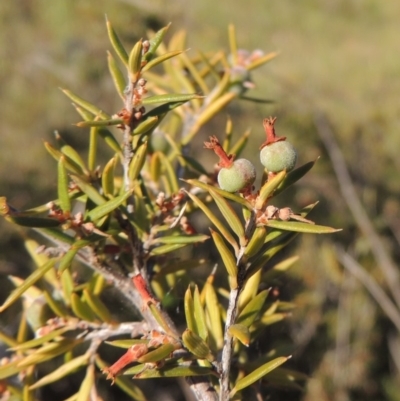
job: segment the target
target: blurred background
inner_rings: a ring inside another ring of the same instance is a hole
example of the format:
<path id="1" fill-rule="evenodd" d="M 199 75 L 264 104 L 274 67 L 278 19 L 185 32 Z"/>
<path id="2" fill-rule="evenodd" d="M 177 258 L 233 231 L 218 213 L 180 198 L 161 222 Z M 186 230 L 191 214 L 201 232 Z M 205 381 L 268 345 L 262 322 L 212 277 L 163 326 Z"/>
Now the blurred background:
<path id="1" fill-rule="evenodd" d="M 184 29 L 188 31 L 188 48 L 205 52 L 228 48 L 227 24 L 235 24 L 239 45 L 243 49 L 281 52 L 278 57 L 252 75 L 256 87 L 246 94 L 255 98 L 272 100 L 268 103 L 237 100 L 226 111 L 232 118 L 237 138 L 250 126 L 255 144 L 247 149 L 247 157 L 254 155 L 263 136 L 262 119 L 276 114 L 278 135 L 285 135 L 298 148 L 299 164 L 320 158 L 314 168 L 278 206 L 290 206 L 295 212 L 311 202 L 321 201 L 311 218 L 321 224 L 344 228 L 341 232 L 327 236 L 299 236 L 289 252 L 301 256 L 295 267 L 274 283 L 282 298 L 297 303 L 297 309 L 286 323 L 274 326 L 270 336 L 292 344 L 292 366 L 310 376 L 303 391 L 278 393 L 270 399 L 317 400 L 400 400 L 400 295 L 399 272 L 400 248 L 400 134 L 400 2 L 396 0 L 332 0 L 274 1 L 248 0 L 243 2 L 200 0 L 55 0 L 16 0 L 0 2 L 0 192 L 16 208 L 31 208 L 56 196 L 55 164 L 43 147 L 43 141 L 53 141 L 53 132 L 57 129 L 70 144 L 83 151 L 87 147 L 88 133 L 73 127 L 79 118 L 58 87 L 67 88 L 111 113 L 122 107 L 108 74 L 106 52 L 110 48 L 105 27 L 105 13 L 125 43 L 131 45 L 150 29 L 156 30 L 172 21 L 171 33 Z M 22 275 L 30 261 L 21 244 L 21 231 L 0 219 L 0 273 Z M 222 115 L 204 129 L 203 136 L 222 133 L 227 119 Z"/>

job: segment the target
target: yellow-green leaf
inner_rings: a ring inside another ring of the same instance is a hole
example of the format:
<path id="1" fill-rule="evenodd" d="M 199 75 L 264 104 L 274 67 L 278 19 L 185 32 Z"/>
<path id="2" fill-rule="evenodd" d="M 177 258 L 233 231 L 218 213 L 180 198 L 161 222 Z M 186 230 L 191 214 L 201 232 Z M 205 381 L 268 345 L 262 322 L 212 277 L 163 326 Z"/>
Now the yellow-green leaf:
<path id="1" fill-rule="evenodd" d="M 54 382 L 72 373 L 87 363 L 90 355 L 86 354 L 75 358 L 68 362 L 63 364 L 58 368 L 47 375 L 40 379 L 34 384 L 29 388 L 32 390 Z"/>
<path id="2" fill-rule="evenodd" d="M 99 129 L 98 134 L 103 138 L 106 143 L 113 151 L 122 156 L 121 146 L 120 145 L 111 132 L 105 129 Z"/>
<path id="3" fill-rule="evenodd" d="M 132 132 L 133 137 L 134 136 L 139 135 L 146 135 L 144 134 L 150 135 L 154 129 L 158 126 L 162 119 L 160 116 L 151 116 L 146 118 L 137 125 Z"/>
<path id="4" fill-rule="evenodd" d="M 129 178 L 133 181 L 137 179 L 142 169 L 146 159 L 148 142 L 147 141 L 143 143 L 142 143 L 138 149 L 136 149 L 136 151 L 131 161 L 131 163 L 129 167 Z"/>
<path id="5" fill-rule="evenodd" d="M 83 294 L 88 305 L 92 310 L 100 319 L 103 322 L 108 323 L 112 323 L 111 315 L 108 309 L 104 303 L 103 303 L 99 297 L 92 293 L 87 289 L 85 289 L 84 291 L 83 289 Z"/>
<path id="6" fill-rule="evenodd" d="M 169 357 L 176 348 L 176 346 L 170 343 L 168 343 L 160 346 L 154 350 L 147 353 L 141 357 L 136 360 L 140 363 L 142 363 L 157 362 Z"/>
<path id="7" fill-rule="evenodd" d="M 272 60 L 279 55 L 279 52 L 271 52 L 255 60 L 247 66 L 246 67 L 247 70 L 249 71 L 265 64 Z"/>
<path id="8" fill-rule="evenodd" d="M 77 163 L 68 156 L 68 155 L 64 154 L 65 160 L 65 167 L 69 170 L 78 175 L 85 175 L 85 172 L 83 168 Z M 44 141 L 44 145 L 46 149 L 53 158 L 58 161 L 63 156 L 63 152 L 60 151 L 54 148 L 50 143 Z"/>
<path id="9" fill-rule="evenodd" d="M 60 206 L 64 213 L 69 213 L 71 210 L 71 202 L 68 191 L 69 185 L 68 181 L 68 177 L 65 165 L 65 156 L 61 156 L 58 162 L 58 197 L 60 202 Z"/>
<path id="10" fill-rule="evenodd" d="M 74 258 L 79 250 L 86 246 L 90 244 L 90 241 L 86 240 L 79 240 L 73 243 L 70 248 L 61 259 L 59 265 L 58 270 L 58 274 L 60 274 L 70 266 Z"/>
<path id="11" fill-rule="evenodd" d="M 86 302 L 83 301 L 77 293 L 72 293 L 71 296 L 71 307 L 75 315 L 79 318 L 86 321 L 93 321 L 94 319 L 94 314 Z"/>
<path id="12" fill-rule="evenodd" d="M 12 291 L 3 304 L 0 308 L 0 312 L 2 312 L 12 304 L 19 299 L 22 294 L 26 291 L 40 279 L 46 274 L 46 272 L 53 268 L 55 263 L 57 259 L 51 259 L 40 267 L 35 270 L 31 275 L 26 278 L 22 284 Z"/>
<path id="13" fill-rule="evenodd" d="M 230 397 L 232 397 L 239 391 L 251 385 L 279 366 L 285 362 L 291 357 L 279 357 L 261 366 L 255 370 L 238 381 L 230 393 Z"/>
<path id="14" fill-rule="evenodd" d="M 140 74 L 142 59 L 142 54 L 143 44 L 142 40 L 139 40 L 134 46 L 131 51 L 129 55 L 128 64 L 128 68 L 132 78 L 132 81 L 135 82 L 138 80 Z"/>
<path id="15" fill-rule="evenodd" d="M 120 58 L 123 63 L 127 66 L 128 64 L 128 59 L 129 57 L 119 38 L 108 19 L 106 19 L 106 24 L 109 38 L 112 45 L 115 51 Z"/>
<path id="16" fill-rule="evenodd" d="M 202 338 L 190 329 L 186 329 L 182 335 L 182 341 L 185 346 L 191 353 L 197 357 L 202 359 L 206 359 L 210 361 L 215 360 L 208 345 Z"/>
<path id="17" fill-rule="evenodd" d="M 74 175 L 71 175 L 72 180 L 76 183 L 81 190 L 88 196 L 88 198 L 92 200 L 95 204 L 100 205 L 104 204 L 106 201 L 105 199 L 94 186 L 85 181 L 79 177 Z"/>
<path id="18" fill-rule="evenodd" d="M 209 336 L 213 341 L 217 349 L 221 349 L 223 345 L 223 335 L 222 322 L 217 295 L 213 286 L 210 282 L 207 281 L 204 286 L 203 290 L 205 294 L 205 305 L 208 317 L 209 323 Z"/>
<path id="19" fill-rule="evenodd" d="M 167 245 L 163 245 L 153 248 L 150 252 L 150 256 L 157 256 L 172 252 L 186 246 L 186 244 L 165 244 Z"/>
<path id="20" fill-rule="evenodd" d="M 194 314 L 195 322 L 195 328 L 194 333 L 200 336 L 203 340 L 207 341 L 208 337 L 208 331 L 206 323 L 205 314 L 204 309 L 200 297 L 200 296 L 197 284 L 194 288 L 193 297 Z"/>
<path id="21" fill-rule="evenodd" d="M 195 99 L 200 99 L 205 97 L 197 94 L 195 93 L 193 94 L 169 94 L 157 95 L 149 97 L 143 99 L 143 104 L 146 105 L 156 104 L 163 103 L 179 103 L 184 102 Z"/>
<path id="22" fill-rule="evenodd" d="M 182 377 L 199 376 L 212 374 L 216 376 L 216 372 L 212 369 L 207 367 L 197 366 L 170 366 L 168 365 L 164 367 L 159 369 L 146 369 L 139 373 L 138 373 L 133 377 L 136 379 L 161 378 L 172 377 Z"/>
<path id="23" fill-rule="evenodd" d="M 40 217 L 35 217 L 20 215 L 5 215 L 5 219 L 11 223 L 26 227 L 43 228 L 52 228 L 60 226 L 62 224 L 58 220 L 50 218 Z"/>
<path id="24" fill-rule="evenodd" d="M 233 285 L 232 289 L 237 288 L 237 280 L 238 268 L 236 264 L 235 257 L 228 248 L 220 234 L 215 231 L 210 229 L 214 242 L 221 257 L 226 268 L 228 273 L 232 280 L 230 285 Z"/>
<path id="25" fill-rule="evenodd" d="M 124 92 L 125 88 L 127 84 L 125 80 L 125 78 L 120 69 L 115 59 L 111 53 L 107 51 L 107 55 L 108 67 L 112 78 L 116 89 L 121 98 L 124 100 L 125 97 Z"/>
<path id="26" fill-rule="evenodd" d="M 239 315 L 237 319 L 237 323 L 245 326 L 249 328 L 254 321 L 256 317 L 260 312 L 264 304 L 270 290 L 263 290 L 246 305 Z"/>
<path id="27" fill-rule="evenodd" d="M 117 125 L 124 124 L 124 120 L 119 118 L 112 118 L 108 119 L 97 119 L 86 121 L 82 121 L 75 124 L 76 126 L 80 128 L 97 127 L 104 127 L 113 126 Z"/>
<path id="28" fill-rule="evenodd" d="M 245 233 L 243 224 L 230 204 L 220 195 L 212 189 L 210 189 L 210 193 L 215 201 L 217 206 L 227 222 L 231 228 L 239 238 L 240 244 L 242 246 L 244 246 L 246 242 Z"/>
<path id="29" fill-rule="evenodd" d="M 160 44 L 161 44 L 164 37 L 166 33 L 169 28 L 170 24 L 168 24 L 168 25 L 162 28 L 154 34 L 154 35 L 150 40 L 150 45 L 148 51 L 144 54 L 143 59 L 143 60 L 148 61 L 152 60 L 152 59 L 156 53 L 156 51 Z"/>
<path id="30" fill-rule="evenodd" d="M 189 192 L 186 192 L 193 201 L 203 212 L 209 219 L 214 226 L 220 231 L 223 236 L 230 244 L 234 248 L 235 252 L 239 252 L 239 247 L 236 241 L 229 231 L 212 212 L 197 196 Z"/>
<path id="31" fill-rule="evenodd" d="M 257 254 L 264 244 L 265 239 L 267 235 L 267 231 L 265 226 L 259 226 L 254 230 L 253 234 L 244 251 L 244 255 L 249 258 Z"/>
<path id="32" fill-rule="evenodd" d="M 331 227 L 311 224 L 299 222 L 287 221 L 273 220 L 269 220 L 267 224 L 269 227 L 281 230 L 285 230 L 295 232 L 309 233 L 320 234 L 328 234 L 336 232 L 341 231 L 341 229 L 335 229 Z"/>
<path id="33" fill-rule="evenodd" d="M 167 52 L 153 59 L 146 64 L 142 69 L 143 73 L 149 70 L 155 66 L 161 63 L 182 53 L 184 51 L 180 50 L 177 50 L 173 51 Z M 148 54 L 147 52 L 145 56 Z"/>
<path id="34" fill-rule="evenodd" d="M 177 235 L 167 236 L 158 237 L 151 241 L 151 244 L 161 243 L 164 244 L 192 244 L 206 241 L 206 240 L 210 237 L 206 235 L 202 235 L 198 234 L 200 235 L 193 235 L 181 236 Z"/>
<path id="35" fill-rule="evenodd" d="M 104 168 L 102 174 L 101 178 L 102 180 L 102 187 L 104 195 L 108 197 L 112 197 L 114 193 L 114 175 L 117 157 L 112 157 L 114 158 L 110 159 Z"/>
<path id="36" fill-rule="evenodd" d="M 273 178 L 269 180 L 264 184 L 260 190 L 260 193 L 256 201 L 255 208 L 257 209 L 261 209 L 264 207 L 265 203 L 272 195 L 275 190 L 278 186 L 283 180 L 286 176 L 287 172 L 284 170 L 276 174 Z"/>
<path id="37" fill-rule="evenodd" d="M 248 346 L 249 346 L 250 342 L 250 332 L 248 327 L 242 324 L 235 324 L 231 326 L 230 326 L 228 330 L 230 334 L 239 340 L 243 345 Z"/>

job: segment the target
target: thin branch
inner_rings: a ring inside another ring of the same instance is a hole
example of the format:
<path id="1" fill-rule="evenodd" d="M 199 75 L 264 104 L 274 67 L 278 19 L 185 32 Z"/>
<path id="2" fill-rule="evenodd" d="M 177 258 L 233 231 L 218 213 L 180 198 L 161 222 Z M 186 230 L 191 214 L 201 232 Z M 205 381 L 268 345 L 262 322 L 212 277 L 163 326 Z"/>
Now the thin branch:
<path id="1" fill-rule="evenodd" d="M 326 147 L 334 168 L 342 194 L 356 222 L 366 237 L 370 245 L 372 251 L 381 270 L 385 277 L 387 284 L 398 307 L 400 307 L 400 275 L 398 269 L 394 264 L 389 255 L 381 239 L 377 233 L 362 204 L 360 201 L 354 186 L 343 155 L 335 139 L 334 134 L 325 116 L 319 113 L 315 115 L 314 120 L 319 134 Z"/>
<path id="2" fill-rule="evenodd" d="M 240 293 L 240 289 L 239 287 L 230 291 L 229 302 L 227 310 L 227 314 L 225 328 L 224 339 L 224 343 L 221 360 L 220 392 L 220 396 L 219 400 L 224 401 L 229 400 L 229 391 L 230 393 L 229 382 L 230 369 L 232 362 L 233 340 L 233 336 L 229 333 L 229 329 L 234 323 L 235 325 L 238 309 L 238 301 Z"/>
<path id="3" fill-rule="evenodd" d="M 357 278 L 366 288 L 380 306 L 384 312 L 396 327 L 400 333 L 400 311 L 382 289 L 372 276 L 353 258 L 341 248 L 337 246 L 336 252 L 339 262 Z"/>

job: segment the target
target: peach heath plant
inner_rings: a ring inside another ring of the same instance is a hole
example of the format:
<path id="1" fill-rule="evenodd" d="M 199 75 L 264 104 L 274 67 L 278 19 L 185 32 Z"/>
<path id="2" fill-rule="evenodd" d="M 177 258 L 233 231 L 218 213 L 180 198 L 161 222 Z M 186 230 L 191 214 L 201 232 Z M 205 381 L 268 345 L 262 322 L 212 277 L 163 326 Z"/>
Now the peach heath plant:
<path id="1" fill-rule="evenodd" d="M 218 183 L 191 153 L 192 140 L 209 120 L 220 115 L 224 107 L 251 89 L 251 72 L 275 57 L 275 53 L 238 51 L 234 28 L 229 28 L 230 54 L 220 51 L 206 55 L 200 52 L 190 56 L 186 49 L 184 32 L 178 32 L 165 44 L 166 27 L 151 35 L 150 40 L 139 40 L 128 53 L 108 20 L 107 29 L 114 54 L 108 52 L 108 65 L 116 90 L 122 101 L 121 110 L 107 112 L 68 90 L 63 90 L 82 120 L 76 125 L 89 133 L 88 153 L 84 158 L 57 134 L 54 144 L 44 143 L 47 150 L 57 163 L 57 197 L 46 204 L 22 211 L 11 206 L 5 197 L 0 198 L 0 213 L 9 222 L 30 228 L 44 237 L 42 245 L 29 238 L 24 243 L 36 266 L 27 278 L 9 277 L 15 286 L 0 308 L 3 313 L 14 303 L 20 310 L 17 329 L 0 330 L 0 339 L 9 349 L 8 356 L 1 361 L 0 378 L 4 391 L 22 400 L 40 399 L 43 390 L 67 379 L 72 373 L 81 372 L 81 383 L 69 396 L 68 400 L 107 399 L 112 397 L 113 387 L 98 384 L 107 378 L 134 400 L 148 399 L 142 379 L 181 378 L 179 385 L 188 387 L 196 400 L 239 399 L 249 390 L 258 400 L 267 398 L 270 384 L 275 382 L 290 387 L 304 376 L 280 366 L 290 357 L 272 352 L 252 359 L 250 352 L 268 326 L 288 317 L 289 303 L 269 300 L 269 290 L 259 290 L 261 281 L 268 285 L 270 277 L 290 267 L 296 258 L 281 261 L 277 270 L 271 259 L 299 233 L 333 233 L 334 229 L 314 224 L 306 217 L 315 204 L 295 214 L 289 207 L 277 208 L 271 204 L 272 199 L 298 180 L 312 168 L 314 161 L 294 169 L 296 154 L 282 138 L 276 138 L 273 118 L 263 121 L 268 138 L 261 151 L 261 160 L 267 170 L 259 189 L 254 188 L 256 162 L 238 158 L 246 144 L 249 133 L 243 134 L 235 144 L 232 140 L 232 121 L 228 120 L 225 137 L 221 144 L 215 135 L 203 144 L 219 156 Z M 217 259 L 196 256 L 192 249 L 205 241 L 216 250 Z M 201 233 L 195 222 L 200 214 L 210 223 L 210 234 Z M 107 163 L 98 166 L 97 155 L 101 145 L 111 153 Z M 122 316 L 118 302 L 121 297 L 130 305 Z M 174 312 L 183 298 L 183 316 Z M 178 292 L 183 285 L 187 288 L 184 294 Z"/>

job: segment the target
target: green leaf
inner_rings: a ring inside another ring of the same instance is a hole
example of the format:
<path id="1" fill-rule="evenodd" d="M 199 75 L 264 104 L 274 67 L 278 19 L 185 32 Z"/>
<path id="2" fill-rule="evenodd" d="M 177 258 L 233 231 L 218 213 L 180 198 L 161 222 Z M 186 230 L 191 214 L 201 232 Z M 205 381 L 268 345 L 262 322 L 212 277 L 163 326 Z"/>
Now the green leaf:
<path id="1" fill-rule="evenodd" d="M 250 342 L 250 332 L 248 327 L 242 324 L 235 324 L 231 326 L 230 326 L 228 330 L 230 334 L 239 340 L 243 345 L 248 346 L 249 346 Z"/>
<path id="2" fill-rule="evenodd" d="M 82 121 L 75 124 L 76 126 L 80 128 L 95 127 L 104 127 L 113 126 L 117 125 L 124 124 L 124 120 L 119 118 L 112 118 L 108 119 L 100 119 L 102 120 L 97 119 L 86 121 Z"/>
<path id="3" fill-rule="evenodd" d="M 159 124 L 162 120 L 163 119 L 159 116 L 152 116 L 154 117 L 150 117 L 146 118 L 137 125 L 132 132 L 133 137 L 134 136 L 139 135 L 150 135 L 153 131 Z"/>
<path id="4" fill-rule="evenodd" d="M 246 247 L 244 251 L 244 255 L 249 258 L 257 254 L 260 250 L 264 244 L 267 235 L 267 231 L 265 226 L 259 226 L 254 230 L 253 234 Z"/>
<path id="5" fill-rule="evenodd" d="M 276 189 L 274 193 L 274 197 L 275 196 L 279 194 L 299 180 L 309 171 L 311 170 L 311 169 L 315 164 L 318 159 L 317 160 L 309 162 L 293 170 L 286 175 L 286 176 Z"/>
<path id="6" fill-rule="evenodd" d="M 260 193 L 256 201 L 255 208 L 260 210 L 264 207 L 265 203 L 273 194 L 275 190 L 283 180 L 286 176 L 286 172 L 285 170 L 276 174 L 273 178 L 268 180 L 260 189 Z"/>
<path id="7" fill-rule="evenodd" d="M 90 356 L 89 354 L 85 354 L 75 358 L 66 363 L 63 364 L 58 368 L 40 379 L 34 384 L 30 388 L 31 390 L 39 388 L 43 386 L 54 382 L 72 373 L 82 366 L 86 365 L 88 361 Z"/>
<path id="8" fill-rule="evenodd" d="M 67 331 L 71 330 L 71 327 L 66 326 L 59 329 L 56 329 L 45 335 L 33 339 L 17 345 L 12 347 L 11 350 L 14 351 L 25 351 L 36 347 L 44 344 L 58 337 L 59 337 Z"/>
<path id="9" fill-rule="evenodd" d="M 5 219 L 10 222 L 21 226 L 35 228 L 52 228 L 60 226 L 62 224 L 58 220 L 50 218 L 33 217 L 29 216 L 17 215 L 5 215 Z"/>
<path id="10" fill-rule="evenodd" d="M 105 113 L 100 109 L 94 105 L 76 95 L 70 91 L 69 90 L 61 89 L 64 94 L 68 97 L 76 104 L 80 106 L 84 109 L 90 112 L 95 116 L 101 117 L 101 119 L 108 120 L 112 119 L 111 118 L 107 113 Z"/>
<path id="11" fill-rule="evenodd" d="M 250 129 L 243 134 L 231 149 L 226 153 L 236 155 L 236 159 L 238 159 L 238 158 L 244 149 L 248 141 L 250 134 Z"/>
<path id="12" fill-rule="evenodd" d="M 151 110 L 144 115 L 144 118 L 156 116 L 163 116 L 167 113 L 180 106 L 187 102 L 187 99 L 186 101 L 176 102 L 171 102 L 165 103 Z"/>
<path id="13" fill-rule="evenodd" d="M 59 275 L 65 270 L 70 267 L 71 264 L 78 251 L 84 247 L 90 244 L 90 241 L 86 240 L 78 240 L 72 244 L 70 248 L 61 259 L 59 265 L 58 269 L 58 273 Z"/>
<path id="14" fill-rule="evenodd" d="M 114 158 L 110 159 L 104 168 L 102 174 L 101 178 L 102 182 L 102 187 L 104 195 L 108 197 L 112 197 L 114 193 L 114 175 L 117 158 L 113 157 Z"/>
<path id="15" fill-rule="evenodd" d="M 65 165 L 65 156 L 61 156 L 58 162 L 58 196 L 60 203 L 61 210 L 65 213 L 70 213 L 71 209 L 71 202 L 68 191 L 69 187 L 68 177 Z"/>
<path id="16" fill-rule="evenodd" d="M 261 366 L 255 370 L 238 381 L 230 393 L 230 397 L 232 397 L 239 391 L 251 385 L 279 366 L 285 362 L 291 357 L 279 357 Z"/>
<path id="17" fill-rule="evenodd" d="M 166 104 L 179 103 L 186 102 L 193 99 L 201 99 L 205 97 L 194 93 L 192 94 L 169 94 L 157 95 L 149 97 L 143 99 L 143 104 L 146 105 L 158 104 L 161 103 Z"/>
<path id="18" fill-rule="evenodd" d="M 17 374 L 25 368 L 19 367 L 17 366 L 19 362 L 19 360 L 18 359 L 0 366 L 0 380 L 13 376 Z"/>
<path id="19" fill-rule="evenodd" d="M 99 129 L 98 133 L 112 150 L 119 155 L 122 156 L 122 152 L 121 147 L 120 145 L 111 132 L 105 129 Z"/>
<path id="20" fill-rule="evenodd" d="M 90 395 L 95 386 L 95 366 L 91 363 L 87 368 L 85 377 L 81 384 L 76 401 L 87 401 L 90 399 Z"/>
<path id="21" fill-rule="evenodd" d="M 163 245 L 153 248 L 150 252 L 150 256 L 157 256 L 172 252 L 186 246 L 186 244 L 165 244 L 167 245 Z"/>
<path id="22" fill-rule="evenodd" d="M 136 360 L 140 363 L 149 363 L 158 362 L 164 360 L 164 359 L 169 357 L 176 348 L 175 344 L 168 343 L 167 344 L 163 344 L 154 350 L 149 352 L 142 356 Z"/>
<path id="23" fill-rule="evenodd" d="M 171 163 L 165 155 L 164 153 L 160 152 L 158 152 L 158 153 L 162 167 L 163 166 L 165 174 L 168 184 L 168 190 L 169 194 L 177 193 L 179 190 L 179 186 L 177 177 L 174 169 Z"/>
<path id="24" fill-rule="evenodd" d="M 204 309 L 201 301 L 199 291 L 197 285 L 194 287 L 193 300 L 194 312 L 195 324 L 195 328 L 194 333 L 201 337 L 206 342 L 208 338 L 208 332 L 205 315 Z"/>
<path id="25" fill-rule="evenodd" d="M 111 25 L 107 18 L 106 20 L 106 24 L 109 38 L 112 45 L 115 51 L 120 58 L 124 65 L 128 66 L 128 59 L 129 57 L 118 36 Z"/>
<path id="26" fill-rule="evenodd" d="M 107 55 L 108 67 L 116 89 L 118 93 L 122 99 L 123 101 L 125 98 L 124 91 L 127 84 L 125 80 L 125 78 L 118 65 L 115 59 L 111 53 L 107 51 Z"/>
<path id="27" fill-rule="evenodd" d="M 146 64 L 142 69 L 143 73 L 149 70 L 159 64 L 182 53 L 184 51 L 180 50 L 174 50 L 176 51 L 171 51 L 163 54 L 155 58 Z"/>
<path id="28" fill-rule="evenodd" d="M 196 331 L 196 325 L 194 311 L 194 304 L 193 295 L 191 290 L 191 286 L 189 286 L 185 293 L 184 302 L 184 308 L 187 327 L 192 331 Z"/>
<path id="29" fill-rule="evenodd" d="M 206 282 L 203 289 L 204 293 L 205 306 L 208 317 L 208 329 L 210 339 L 215 345 L 215 349 L 221 349 L 223 345 L 223 335 L 222 322 L 220 310 L 217 306 L 219 303 L 216 292 L 211 282 L 207 281 Z"/>
<path id="30" fill-rule="evenodd" d="M 228 273 L 231 278 L 231 285 L 233 285 L 232 289 L 237 287 L 237 281 L 238 268 L 236 264 L 235 257 L 228 248 L 220 234 L 215 231 L 210 229 L 212 237 L 219 253 L 227 270 Z"/>
<path id="31" fill-rule="evenodd" d="M 86 215 L 86 219 L 93 222 L 98 220 L 111 213 L 115 210 L 121 205 L 132 195 L 133 189 L 126 192 L 100 205 L 89 211 Z"/>
<path id="32" fill-rule="evenodd" d="M 225 239 L 229 242 L 236 252 L 238 252 L 239 248 L 237 243 L 234 238 L 229 231 L 211 211 L 199 198 L 190 192 L 186 192 L 193 201 L 203 212 L 207 216 L 211 222 L 221 233 Z"/>
<path id="33" fill-rule="evenodd" d="M 153 59 L 154 56 L 160 44 L 162 43 L 163 39 L 171 24 L 168 24 L 168 25 L 162 28 L 158 31 L 155 34 L 150 40 L 150 45 L 148 51 L 144 54 L 143 59 L 143 60 L 148 62 Z"/>
<path id="34" fill-rule="evenodd" d="M 252 325 L 255 319 L 260 312 L 264 305 L 266 299 L 269 293 L 269 290 L 263 290 L 246 305 L 239 315 L 237 319 L 236 323 L 248 327 Z"/>
<path id="35" fill-rule="evenodd" d="M 193 186 L 201 188 L 206 191 L 208 192 L 213 191 L 225 198 L 233 201 L 245 207 L 249 210 L 251 211 L 253 209 L 252 205 L 248 201 L 241 197 L 232 193 L 230 193 L 221 189 L 220 188 L 209 185 L 201 181 L 194 179 L 191 179 L 187 180 L 182 180 Z"/>
<path id="36" fill-rule="evenodd" d="M 246 242 L 245 233 L 243 225 L 236 213 L 230 204 L 220 195 L 214 190 L 210 189 L 210 193 L 220 211 L 231 228 L 239 238 L 240 244 L 242 246 L 244 246 Z"/>
<path id="37" fill-rule="evenodd" d="M 142 59 L 142 54 L 143 44 L 142 40 L 139 40 L 134 46 L 131 51 L 129 55 L 128 64 L 128 69 L 131 75 L 133 83 L 137 81 L 140 75 Z"/>
<path id="38" fill-rule="evenodd" d="M 72 292 L 70 302 L 71 300 L 71 307 L 75 315 L 79 318 L 86 321 L 93 321 L 95 317 L 93 312 L 90 308 L 87 303 L 83 301 L 77 293 L 73 293 Z"/>
<path id="39" fill-rule="evenodd" d="M 81 165 L 70 158 L 69 156 L 55 148 L 50 144 L 48 142 L 44 142 L 44 145 L 46 149 L 53 158 L 58 161 L 64 154 L 65 160 L 65 167 L 69 170 L 78 175 L 85 175 L 85 172 Z"/>
<path id="40" fill-rule="evenodd" d="M 112 320 L 111 315 L 105 304 L 102 302 L 100 298 L 91 292 L 87 289 L 83 289 L 83 294 L 87 304 L 92 310 L 99 318 L 102 322 L 108 323 L 112 323 Z"/>
<path id="41" fill-rule="evenodd" d="M 210 237 L 206 235 L 202 235 L 198 234 L 200 235 L 188 235 L 182 236 L 178 235 L 166 236 L 154 238 L 151 242 L 151 244 L 161 243 L 164 244 L 192 244 L 206 241 Z"/>
<path id="42" fill-rule="evenodd" d="M 161 378 L 174 377 L 183 377 L 200 376 L 207 375 L 211 374 L 216 375 L 213 369 L 207 367 L 197 366 L 168 366 L 158 369 L 146 369 L 139 373 L 135 374 L 134 378 L 137 379 Z M 131 374 L 129 370 L 124 374 Z"/>
<path id="43" fill-rule="evenodd" d="M 246 69 L 249 71 L 253 69 L 257 68 L 267 63 L 272 60 L 279 55 L 279 52 L 271 52 L 259 58 L 254 60 L 253 62 L 246 66 Z"/>
<path id="44" fill-rule="evenodd" d="M 206 359 L 210 361 L 214 361 L 214 357 L 208 345 L 204 340 L 204 339 L 191 330 L 186 328 L 182 335 L 182 340 L 184 345 L 192 354 L 201 359 Z"/>
<path id="45" fill-rule="evenodd" d="M 31 275 L 27 277 L 24 281 L 19 287 L 15 288 L 0 307 L 0 313 L 2 312 L 21 297 L 21 295 L 42 278 L 49 270 L 53 268 L 57 259 L 51 259 L 40 267 L 35 270 Z"/>
<path id="46" fill-rule="evenodd" d="M 336 232 L 341 231 L 341 229 L 335 229 L 331 227 L 311 224 L 299 222 L 287 221 L 273 220 L 269 220 L 267 224 L 268 227 L 295 232 L 309 233 L 320 234 L 328 234 Z"/>
<path id="47" fill-rule="evenodd" d="M 127 349 L 134 345 L 135 344 L 143 344 L 143 343 L 147 344 L 149 341 L 150 340 L 142 339 L 120 339 L 122 340 L 105 341 L 105 343 L 114 347 L 123 348 L 123 349 Z"/>
<path id="48" fill-rule="evenodd" d="M 89 199 L 93 201 L 95 204 L 100 205 L 104 204 L 106 201 L 105 199 L 94 186 L 93 186 L 79 177 L 75 175 L 71 175 L 72 180 L 76 183 L 79 188 L 87 195 Z"/>
<path id="49" fill-rule="evenodd" d="M 134 154 L 129 167 L 129 172 L 128 172 L 130 180 L 134 181 L 138 178 L 141 171 L 144 165 L 146 159 L 147 153 L 148 143 L 147 141 L 143 143 L 136 150 L 135 154 Z"/>

